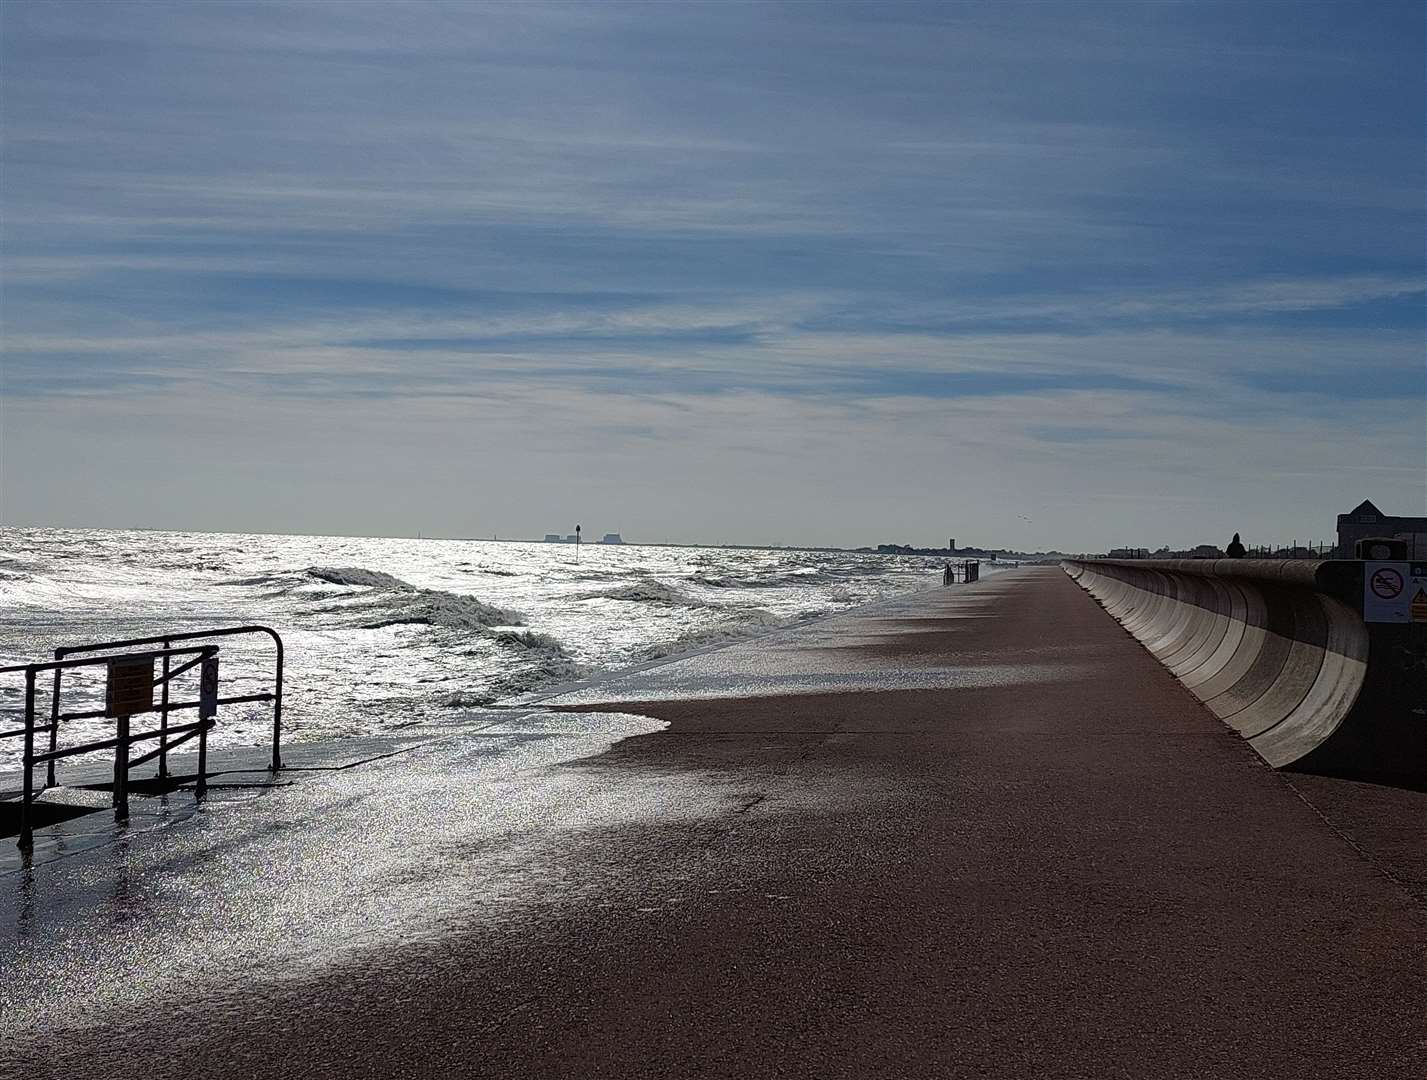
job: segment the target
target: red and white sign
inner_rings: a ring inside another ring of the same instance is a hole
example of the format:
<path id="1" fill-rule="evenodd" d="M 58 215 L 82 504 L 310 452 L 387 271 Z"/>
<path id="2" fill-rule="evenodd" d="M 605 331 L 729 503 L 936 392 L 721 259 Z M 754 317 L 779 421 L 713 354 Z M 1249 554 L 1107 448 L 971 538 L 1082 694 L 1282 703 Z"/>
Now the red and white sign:
<path id="1" fill-rule="evenodd" d="M 1364 566 L 1363 591 L 1363 618 L 1368 623 L 1427 621 L 1427 605 L 1415 599 L 1420 595 L 1427 596 L 1427 564 L 1419 562 L 1403 562 L 1365 561 Z"/>
<path id="2" fill-rule="evenodd" d="M 1368 575 L 1368 584 L 1371 591 L 1378 597 L 1384 600 L 1391 600 L 1396 598 L 1402 593 L 1405 579 L 1397 569 L 1387 566 L 1379 568 Z"/>

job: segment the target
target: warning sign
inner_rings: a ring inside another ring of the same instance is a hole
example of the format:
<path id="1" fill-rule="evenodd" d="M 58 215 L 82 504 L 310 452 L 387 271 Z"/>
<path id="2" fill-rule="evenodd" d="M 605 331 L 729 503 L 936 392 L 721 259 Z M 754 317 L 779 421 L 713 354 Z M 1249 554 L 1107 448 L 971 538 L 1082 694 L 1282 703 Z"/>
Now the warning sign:
<path id="1" fill-rule="evenodd" d="M 126 657 L 110 660 L 107 666 L 107 677 L 105 714 L 110 717 L 127 716 L 153 710 L 154 662 L 152 656 L 137 658 Z"/>
<path id="2" fill-rule="evenodd" d="M 1392 600 L 1402 593 L 1404 586 L 1404 577 L 1398 570 L 1392 567 L 1381 567 L 1368 576 L 1368 585 L 1371 591 L 1379 598 L 1386 600 Z"/>
<path id="3" fill-rule="evenodd" d="M 1366 622 L 1427 622 L 1427 563 L 1389 562 L 1368 561 L 1364 563 L 1363 596 L 1363 617 Z"/>
<path id="4" fill-rule="evenodd" d="M 1427 590 L 1418 588 L 1410 603 L 1410 618 L 1412 622 L 1427 622 Z"/>
<path id="5" fill-rule="evenodd" d="M 219 662 L 217 656 L 210 656 L 203 660 L 200 673 L 200 693 L 199 716 L 201 720 L 213 717 L 217 712 L 219 677 Z"/>

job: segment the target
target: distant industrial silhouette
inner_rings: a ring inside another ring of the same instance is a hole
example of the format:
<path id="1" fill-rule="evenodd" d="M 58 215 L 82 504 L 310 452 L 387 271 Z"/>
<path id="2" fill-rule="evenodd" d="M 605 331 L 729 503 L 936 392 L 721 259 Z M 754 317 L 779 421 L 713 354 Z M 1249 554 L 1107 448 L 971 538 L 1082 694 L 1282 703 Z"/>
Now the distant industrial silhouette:
<path id="1" fill-rule="evenodd" d="M 579 525 L 575 533 L 564 535 L 553 533 L 544 534 L 544 543 L 565 543 L 574 544 L 580 542 Z M 624 542 L 620 533 L 605 533 L 599 543 L 609 545 L 622 545 Z"/>

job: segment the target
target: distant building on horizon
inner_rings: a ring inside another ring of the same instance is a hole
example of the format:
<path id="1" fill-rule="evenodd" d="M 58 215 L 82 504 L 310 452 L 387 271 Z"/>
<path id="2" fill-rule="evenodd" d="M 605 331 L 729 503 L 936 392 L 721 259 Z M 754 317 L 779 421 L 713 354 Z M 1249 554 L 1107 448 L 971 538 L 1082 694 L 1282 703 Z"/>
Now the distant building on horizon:
<path id="1" fill-rule="evenodd" d="M 624 541 L 619 533 L 606 533 L 600 542 L 603 544 L 622 545 Z"/>
<path id="2" fill-rule="evenodd" d="M 1427 553 L 1427 517 L 1402 517 L 1385 515 L 1369 500 L 1365 500 L 1350 512 L 1337 515 L 1337 553 L 1340 558 L 1355 558 L 1357 541 L 1371 537 L 1387 537 L 1404 540 L 1408 543 L 1409 557 L 1416 558 L 1418 552 Z"/>
<path id="3" fill-rule="evenodd" d="M 544 534 L 544 542 L 549 543 L 564 543 L 564 538 L 559 534 Z"/>

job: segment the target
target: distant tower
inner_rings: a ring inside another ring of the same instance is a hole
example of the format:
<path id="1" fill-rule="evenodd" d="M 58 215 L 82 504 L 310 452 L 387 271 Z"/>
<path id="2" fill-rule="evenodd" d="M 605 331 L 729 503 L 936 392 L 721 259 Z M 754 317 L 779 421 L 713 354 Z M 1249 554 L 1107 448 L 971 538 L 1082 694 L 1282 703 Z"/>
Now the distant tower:
<path id="1" fill-rule="evenodd" d="M 956 551 L 956 542 L 954 537 L 949 539 L 948 546 L 948 550 L 952 552 Z"/>

